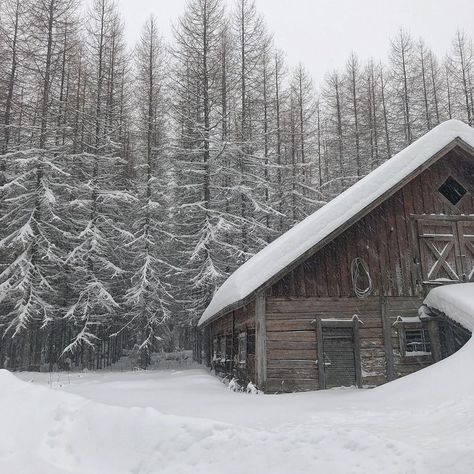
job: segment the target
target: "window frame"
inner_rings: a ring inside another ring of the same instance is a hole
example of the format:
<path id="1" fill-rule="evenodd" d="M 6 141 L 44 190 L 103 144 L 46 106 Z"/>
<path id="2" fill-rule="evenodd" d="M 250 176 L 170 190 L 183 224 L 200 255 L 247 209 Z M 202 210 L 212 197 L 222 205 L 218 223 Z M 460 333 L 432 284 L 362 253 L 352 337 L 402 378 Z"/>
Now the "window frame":
<path id="1" fill-rule="evenodd" d="M 440 200 L 444 203 L 451 207 L 455 211 L 460 212 L 460 207 L 463 202 L 467 196 L 471 195 L 471 191 L 469 186 L 467 186 L 463 179 L 461 179 L 454 173 L 449 173 L 443 180 L 441 184 L 437 188 L 437 195 Z M 440 190 L 444 185 L 450 178 L 452 179 L 462 186 L 466 192 L 464 194 L 459 201 L 455 204 L 452 203 Z"/>
<path id="2" fill-rule="evenodd" d="M 428 329 L 424 328 L 405 327 L 404 330 L 405 344 L 404 349 L 406 357 L 423 356 L 432 354 L 431 346 L 431 342 Z M 407 333 L 414 333 L 416 332 L 420 334 L 420 340 L 413 342 L 408 342 Z M 409 350 L 409 344 L 413 344 L 415 346 L 419 346 L 420 349 L 430 349 L 428 350 Z"/>
<path id="3" fill-rule="evenodd" d="M 433 362 L 433 351 L 431 338 L 431 334 L 427 325 L 420 321 L 416 322 L 398 321 L 397 324 L 399 338 L 400 354 L 402 358 L 402 362 L 412 362 L 414 363 Z M 406 350 L 407 345 L 406 330 L 422 330 L 428 337 L 428 343 L 430 346 L 430 352 L 425 354 L 423 353 L 412 353 Z"/>

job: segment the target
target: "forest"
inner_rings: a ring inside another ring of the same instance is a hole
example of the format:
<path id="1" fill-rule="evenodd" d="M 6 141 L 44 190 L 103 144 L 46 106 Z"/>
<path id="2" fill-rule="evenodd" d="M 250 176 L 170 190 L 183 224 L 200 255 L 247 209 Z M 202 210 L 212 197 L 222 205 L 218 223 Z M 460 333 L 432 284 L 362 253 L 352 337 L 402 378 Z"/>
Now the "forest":
<path id="1" fill-rule="evenodd" d="M 155 17 L 150 16 L 136 45 L 127 44 L 119 5 L 113 0 L 93 0 L 86 5 L 78 0 L 1 0 L 0 5 L 0 351 L 0 365 L 5 368 L 37 368 L 58 365 L 101 367 L 117 358 L 122 347 L 136 347 L 141 365 L 147 367 L 151 352 L 189 346 L 196 323 L 218 287 L 238 267 L 261 248 L 442 121 L 454 117 L 472 125 L 474 118 L 474 62 L 471 38 L 460 30 L 453 38 L 446 57 L 438 57 L 416 33 L 402 30 L 391 39 L 389 57 L 362 62 L 354 51 L 340 70 L 329 71 L 321 84 L 314 84 L 303 64 L 292 68 L 252 0 L 189 0 L 170 37 L 163 37 Z"/>

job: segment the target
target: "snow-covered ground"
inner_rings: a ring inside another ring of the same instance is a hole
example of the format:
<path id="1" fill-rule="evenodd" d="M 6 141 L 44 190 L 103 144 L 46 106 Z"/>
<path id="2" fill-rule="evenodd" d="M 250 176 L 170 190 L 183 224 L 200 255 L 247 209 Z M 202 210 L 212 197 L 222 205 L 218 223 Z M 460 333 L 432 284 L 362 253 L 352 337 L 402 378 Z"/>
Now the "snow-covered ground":
<path id="1" fill-rule="evenodd" d="M 141 372 L 108 372 L 62 375 L 22 373 L 17 376 L 0 370 L 0 474 L 48 474 L 71 473 L 95 474 L 266 473 L 469 473 L 474 471 L 474 344 L 468 343 L 460 352 L 436 365 L 400 380 L 373 390 L 348 389 L 283 395 L 249 395 L 231 392 L 220 382 L 202 369 L 172 370 Z"/>

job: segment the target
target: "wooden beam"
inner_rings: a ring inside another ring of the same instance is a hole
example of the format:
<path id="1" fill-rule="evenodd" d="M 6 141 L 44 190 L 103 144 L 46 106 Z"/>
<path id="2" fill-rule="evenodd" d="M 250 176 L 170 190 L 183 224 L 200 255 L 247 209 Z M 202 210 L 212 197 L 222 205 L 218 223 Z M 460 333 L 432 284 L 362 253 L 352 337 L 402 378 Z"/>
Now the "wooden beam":
<path id="1" fill-rule="evenodd" d="M 392 338 L 392 333 L 390 321 L 387 309 L 387 298 L 383 297 L 381 300 L 381 313 L 383 329 L 384 348 L 386 364 L 387 380 L 390 381 L 394 380 L 396 378 L 395 371 L 393 351 Z"/>
<path id="2" fill-rule="evenodd" d="M 355 368 L 356 384 L 358 388 L 362 388 L 362 370 L 361 366 L 360 343 L 360 335 L 359 331 L 360 321 L 358 317 L 354 317 L 352 321 L 353 323 L 354 352 Z"/>
<path id="3" fill-rule="evenodd" d="M 317 317 L 315 321 L 316 321 L 316 333 L 317 345 L 318 365 L 319 385 L 319 389 L 325 389 L 326 387 L 325 381 L 324 358 L 323 338 L 322 329 L 322 322 L 320 317 Z"/>
<path id="4" fill-rule="evenodd" d="M 264 294 L 261 293 L 257 295 L 255 307 L 255 358 L 257 385 L 261 390 L 265 390 L 265 385 L 267 377 L 267 365 L 266 342 L 266 325 L 265 310 L 266 302 Z"/>
<path id="5" fill-rule="evenodd" d="M 438 322 L 435 320 L 428 320 L 427 324 L 430 340 L 431 350 L 431 354 L 434 362 L 439 362 L 442 358 L 441 347 Z"/>

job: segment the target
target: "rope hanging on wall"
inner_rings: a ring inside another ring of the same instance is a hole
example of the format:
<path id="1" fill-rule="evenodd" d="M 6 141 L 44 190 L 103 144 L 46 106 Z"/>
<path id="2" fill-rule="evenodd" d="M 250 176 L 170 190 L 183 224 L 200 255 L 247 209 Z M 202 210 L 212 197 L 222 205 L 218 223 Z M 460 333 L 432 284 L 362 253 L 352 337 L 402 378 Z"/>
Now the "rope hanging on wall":
<path id="1" fill-rule="evenodd" d="M 364 298 L 368 296 L 372 293 L 373 285 L 368 266 L 364 260 L 359 257 L 353 259 L 351 266 L 351 275 L 353 288 L 355 293 L 358 298 Z M 360 288 L 359 283 L 362 280 L 367 282 L 367 287 L 364 289 Z"/>

